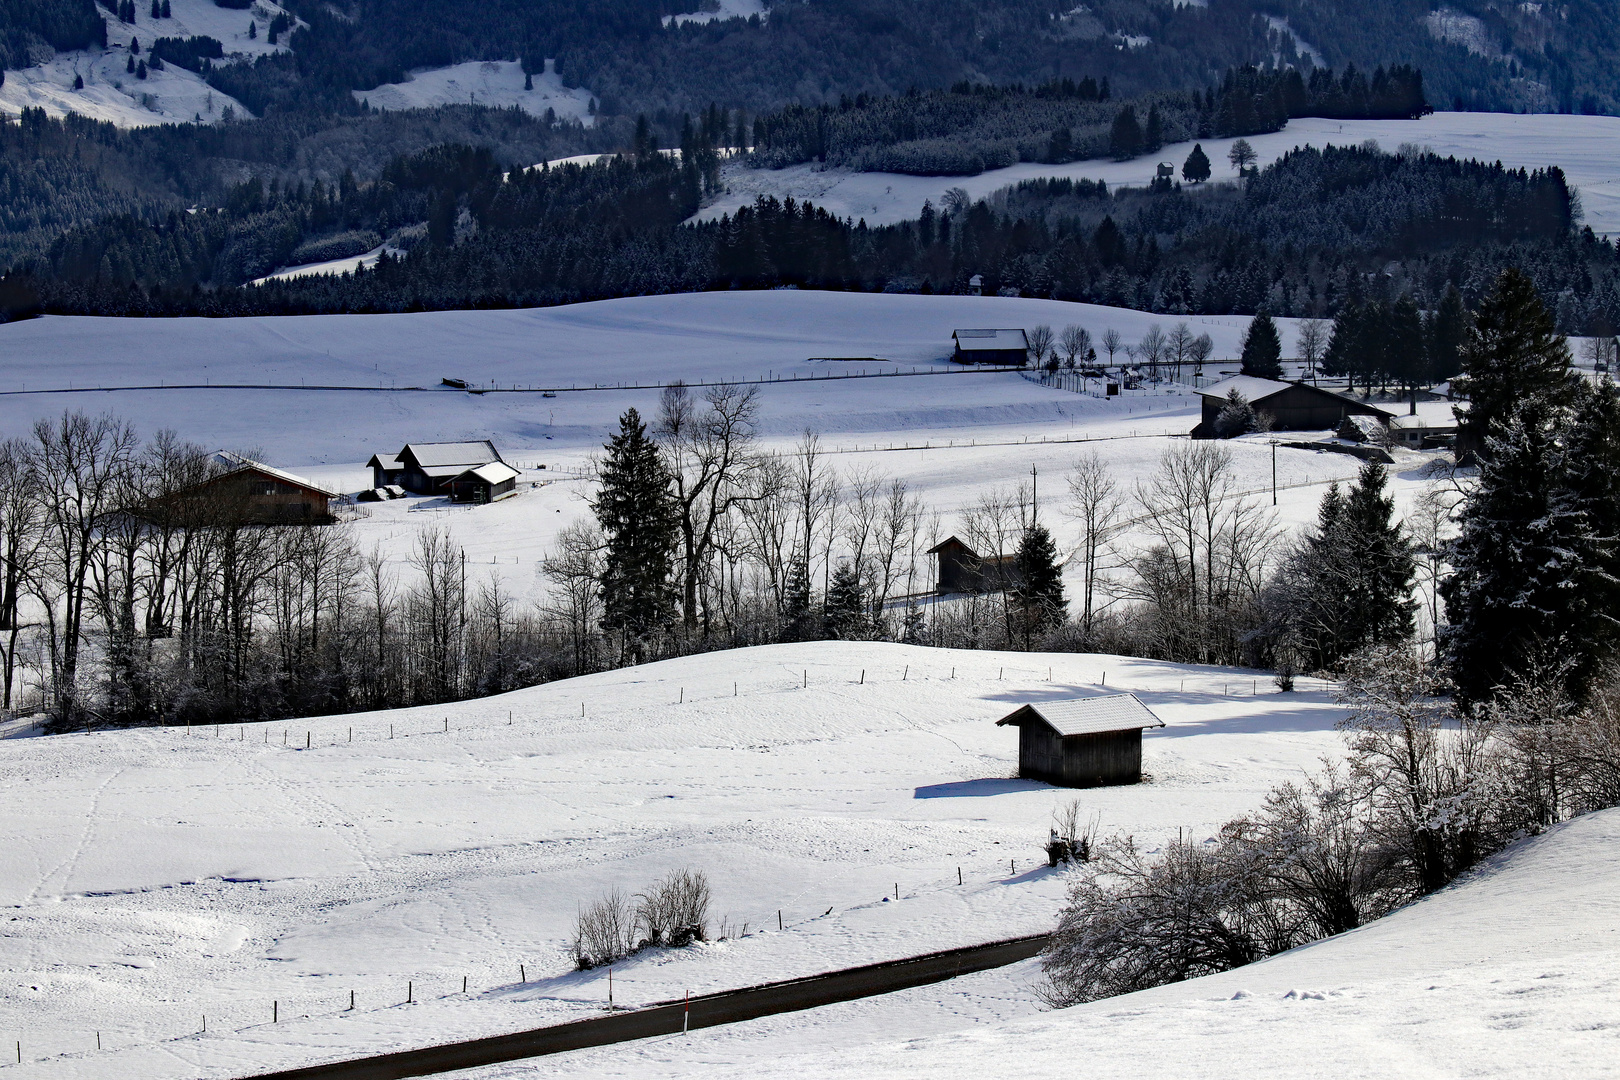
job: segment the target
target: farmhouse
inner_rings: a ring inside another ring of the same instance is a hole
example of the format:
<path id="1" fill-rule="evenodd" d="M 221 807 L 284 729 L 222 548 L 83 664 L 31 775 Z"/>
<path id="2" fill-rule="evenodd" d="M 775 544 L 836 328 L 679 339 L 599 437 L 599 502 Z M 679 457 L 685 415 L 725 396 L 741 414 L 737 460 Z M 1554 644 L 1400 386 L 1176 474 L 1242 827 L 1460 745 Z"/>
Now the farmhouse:
<path id="1" fill-rule="evenodd" d="M 1202 401 L 1202 419 L 1191 433 L 1194 438 L 1215 438 L 1215 420 L 1228 398 L 1229 392 L 1235 388 L 1260 413 L 1270 417 L 1272 430 L 1289 431 L 1311 431 L 1337 428 L 1347 416 L 1360 415 L 1376 417 L 1386 424 L 1394 415 L 1388 411 L 1327 390 L 1297 382 L 1284 382 L 1239 375 L 1215 383 L 1199 391 Z"/>
<path id="2" fill-rule="evenodd" d="M 416 494 L 439 494 L 447 491 L 451 482 L 470 470 L 492 463 L 504 463 L 504 459 L 489 440 L 461 442 L 411 443 L 406 445 L 396 454 L 375 454 L 367 464 L 373 471 L 373 487 L 381 488 L 396 484 Z"/>
<path id="3" fill-rule="evenodd" d="M 926 552 L 935 559 L 936 592 L 941 595 L 971 593 L 1000 592 L 1017 582 L 1016 556 L 1010 555 L 984 557 L 979 555 L 957 537 L 953 535 Z"/>
<path id="4" fill-rule="evenodd" d="M 1142 730 L 1166 725 L 1131 693 L 1055 700 L 1025 705 L 997 722 L 998 726 L 1014 725 L 1019 728 L 1019 776 L 1061 786 L 1084 787 L 1132 784 L 1140 781 Z"/>
<path id="5" fill-rule="evenodd" d="M 223 525 L 328 524 L 333 520 L 328 503 L 339 494 L 295 475 L 232 452 L 221 451 L 213 455 L 213 463 L 220 471 L 210 478 L 176 492 L 143 513 L 179 513 L 182 518 L 198 526 Z"/>
<path id="6" fill-rule="evenodd" d="M 516 478 L 520 475 L 519 471 L 502 461 L 495 461 L 466 470 L 449 481 L 448 488 L 452 502 L 463 503 L 489 503 L 515 493 Z"/>
<path id="7" fill-rule="evenodd" d="M 1016 329 L 956 329 L 952 335 L 955 345 L 953 359 L 960 363 L 1023 366 L 1028 362 L 1028 345 L 1024 330 Z"/>

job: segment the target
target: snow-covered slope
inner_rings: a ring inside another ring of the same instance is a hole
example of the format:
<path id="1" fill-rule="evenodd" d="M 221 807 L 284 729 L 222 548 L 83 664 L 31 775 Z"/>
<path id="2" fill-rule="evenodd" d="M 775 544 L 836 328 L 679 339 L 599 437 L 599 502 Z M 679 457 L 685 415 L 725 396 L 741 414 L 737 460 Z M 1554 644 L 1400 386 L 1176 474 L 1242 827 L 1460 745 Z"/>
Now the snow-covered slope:
<path id="1" fill-rule="evenodd" d="M 1511 850 L 1452 888 L 1366 927 L 1237 971 L 1020 1020 L 963 1024 L 959 1033 L 920 1038 L 903 1028 L 867 1034 L 858 1018 L 886 1007 L 873 1001 L 845 1008 L 857 1018 L 855 1046 L 841 1045 L 815 1024 L 788 1026 L 776 1020 L 457 1075 L 485 1080 L 543 1075 L 610 1077 L 744 1077 L 770 1073 L 831 1080 L 939 1076 L 1067 1080 L 1075 1076 L 1323 1080 L 1483 1077 L 1568 1079 L 1620 1076 L 1620 1050 L 1614 1009 L 1620 975 L 1620 811 L 1607 811 L 1568 823 Z M 946 1007 L 951 985 L 910 992 Z"/>
<path id="2" fill-rule="evenodd" d="M 151 19 L 149 4 L 136 3 L 136 21 L 129 25 L 113 17 L 104 7 L 96 6 L 107 27 L 107 49 L 65 52 L 44 63 L 17 71 L 8 71 L 0 93 L 0 111 L 15 115 L 25 108 L 42 108 L 50 116 L 78 114 L 128 127 L 191 122 L 216 123 L 225 117 L 227 108 L 239 119 L 252 114 L 238 101 L 209 87 L 201 77 L 172 63 L 142 79 L 127 71 L 132 40 L 141 44 L 140 59 L 147 59 L 152 43 L 161 37 L 209 36 L 221 42 L 226 61 L 249 61 L 261 55 L 287 50 L 285 34 L 274 46 L 267 41 L 270 20 L 287 12 L 272 0 L 256 0 L 249 10 L 220 8 L 209 0 L 170 0 L 171 18 Z M 258 26 L 256 38 L 247 35 L 250 21 Z M 81 90 L 74 87 L 76 76 L 84 81 Z"/>
<path id="3" fill-rule="evenodd" d="M 354 92 L 355 98 L 381 110 L 404 110 L 447 104 L 471 104 L 502 108 L 518 107 L 533 115 L 542 116 L 550 109 L 560 118 L 576 120 L 587 126 L 594 124 L 593 95 L 586 89 L 564 87 L 553 60 L 545 61 L 545 71 L 532 77 L 533 90 L 525 90 L 525 75 L 518 61 L 469 62 L 443 68 L 412 71 L 410 81 L 383 85 L 371 90 Z"/>
<path id="4" fill-rule="evenodd" d="M 732 19 L 745 19 L 756 16 L 768 18 L 768 9 L 764 0 L 710 0 L 697 11 L 663 16 L 663 25 L 704 24 Z"/>
<path id="5" fill-rule="evenodd" d="M 1620 176 L 1613 164 L 1620 152 L 1620 117 L 1439 112 L 1415 121 L 1333 121 L 1309 118 L 1292 120 L 1282 132 L 1247 137 L 1263 165 L 1296 147 L 1357 144 L 1372 139 L 1389 152 L 1408 142 L 1439 153 L 1532 169 L 1558 165 L 1582 195 L 1586 221 L 1600 234 L 1620 233 Z M 724 176 L 730 192 L 696 215 L 701 219 L 718 218 L 762 194 L 808 200 L 842 217 L 864 218 L 870 226 L 915 218 L 926 199 L 939 206 L 948 190 L 959 186 L 975 200 L 1021 180 L 1051 176 L 1102 179 L 1112 186 L 1148 184 L 1159 160 L 1180 168 L 1193 144 L 1166 145 L 1155 157 L 1125 162 L 1085 161 L 1059 165 L 1024 163 L 970 177 L 922 177 L 883 173 L 860 173 L 802 165 L 776 171 L 728 167 Z M 1218 181 L 1236 175 L 1225 159 L 1233 139 L 1202 140 Z"/>
<path id="6" fill-rule="evenodd" d="M 1064 886 L 1040 853 L 1052 809 L 1076 794 L 1014 779 L 1017 736 L 993 721 L 1028 700 L 1130 688 L 1169 722 L 1144 743 L 1148 784 L 1079 793 L 1105 827 L 1157 838 L 1182 827 L 1208 831 L 1339 746 L 1329 696 L 1314 682 L 1287 696 L 1247 673 L 1099 656 L 959 652 L 890 644 L 828 642 L 723 652 L 612 672 L 449 706 L 222 729 L 153 729 L 0 742 L 0 905 L 0 1039 L 23 1041 L 22 1077 L 209 1077 L 514 1028 L 595 1012 L 607 999 L 606 973 L 569 974 L 564 946 L 577 905 L 613 884 L 632 892 L 673 867 L 705 870 L 732 941 L 619 965 L 614 974 L 616 1001 L 632 1004 L 1042 929 L 1050 924 Z M 1030 1016 L 1037 1006 L 1018 970 L 954 985 L 949 1008 L 915 996 L 887 1004 L 908 1011 L 907 1031 L 956 1030 L 977 1016 Z M 409 979 L 417 1005 L 401 1007 Z"/>

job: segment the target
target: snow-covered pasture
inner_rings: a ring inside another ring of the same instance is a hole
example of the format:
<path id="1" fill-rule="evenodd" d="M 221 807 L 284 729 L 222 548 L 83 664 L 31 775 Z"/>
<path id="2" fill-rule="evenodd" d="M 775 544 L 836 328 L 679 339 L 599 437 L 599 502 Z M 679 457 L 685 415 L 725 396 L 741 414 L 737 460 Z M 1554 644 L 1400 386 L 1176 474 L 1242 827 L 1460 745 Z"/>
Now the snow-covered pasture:
<path id="1" fill-rule="evenodd" d="M 586 89 L 565 87 L 555 69 L 555 61 L 546 60 L 544 72 L 532 75 L 532 89 L 526 89 L 526 76 L 519 61 L 471 61 L 443 68 L 414 70 L 406 82 L 382 85 L 370 90 L 353 92 L 356 99 L 382 110 L 404 110 L 450 104 L 469 104 L 503 108 L 518 107 L 533 115 L 542 116 L 550 109 L 560 118 L 576 120 L 587 126 L 594 124 L 593 95 Z"/>
<path id="2" fill-rule="evenodd" d="M 725 652 L 609 672 L 457 705 L 223 729 L 155 729 L 0 741 L 0 1038 L 23 1042 L 22 1077 L 210 1077 L 522 1027 L 596 1012 L 607 1001 L 607 973 L 571 974 L 565 946 L 577 906 L 614 884 L 633 892 L 674 867 L 708 873 L 730 941 L 627 961 L 613 972 L 616 1002 L 635 1004 L 1047 928 L 1064 891 L 1040 850 L 1054 808 L 1076 795 L 1104 829 L 1156 840 L 1183 829 L 1205 834 L 1340 747 L 1330 695 L 1314 682 L 1287 696 L 1253 673 L 1102 656 L 961 652 L 888 644 L 826 642 Z M 1145 738 L 1143 785 L 1075 793 L 1015 779 L 1017 735 L 993 723 L 1024 700 L 1100 693 L 1134 690 L 1170 724 Z M 1028 966 L 871 1003 L 872 1017 L 838 1026 L 840 1039 L 957 1030 L 988 1018 L 1029 1016 L 1037 1010 Z M 818 1030 L 861 1007 L 778 1022 Z"/>
<path id="3" fill-rule="evenodd" d="M 1613 164 L 1620 151 L 1620 117 L 1438 112 L 1414 121 L 1342 121 L 1307 118 L 1292 120 L 1281 132 L 1247 137 L 1262 166 L 1301 146 L 1356 145 L 1373 139 L 1388 153 L 1411 143 L 1436 153 L 1530 169 L 1558 166 L 1581 194 L 1587 223 L 1602 235 L 1620 232 L 1620 181 Z M 968 177 L 924 177 L 885 173 L 859 173 L 804 164 L 776 171 L 727 166 L 724 176 L 729 192 L 697 214 L 700 219 L 716 219 L 762 194 L 810 201 L 842 217 L 861 219 L 874 226 L 916 218 L 926 199 L 939 206 L 948 189 L 960 187 L 976 200 L 1023 180 L 1050 176 L 1105 180 L 1111 187 L 1147 185 L 1159 161 L 1172 163 L 1178 172 L 1193 143 L 1167 145 L 1155 157 L 1123 162 L 1096 160 L 1056 165 L 1028 162 Z M 1236 178 L 1226 156 L 1234 139 L 1200 140 L 1215 169 L 1215 181 Z"/>
<path id="4" fill-rule="evenodd" d="M 535 310 L 220 320 L 43 319 L 0 327 L 0 382 L 7 390 L 208 384 L 197 389 L 0 395 L 0 431 L 24 433 L 35 418 L 68 408 L 117 411 L 146 434 L 166 426 L 203 445 L 240 448 L 348 492 L 371 486 L 368 457 L 416 441 L 492 438 L 510 461 L 533 467 L 524 480 L 557 480 L 494 506 L 426 514 L 422 499 L 369 505 L 358 527 L 364 540 L 401 555 L 420 522 L 436 520 L 451 529 L 473 563 L 506 564 L 507 582 L 529 583 L 534 564 L 557 530 L 585 512 L 579 474 L 631 405 L 652 418 L 663 382 L 780 379 L 759 384 L 761 437 L 765 446 L 789 451 L 807 429 L 818 433 L 841 473 L 871 472 L 905 479 L 941 517 L 942 536 L 958 528 L 960 512 L 990 489 L 1024 482 L 1037 467 L 1044 506 L 1055 507 L 1063 494 L 1061 477 L 1079 454 L 1096 449 L 1126 487 L 1152 470 L 1165 449 L 1198 422 L 1199 401 L 1183 386 L 1107 400 L 1041 386 L 1018 373 L 968 372 L 947 360 L 955 327 L 1083 324 L 1096 336 L 1110 326 L 1134 342 L 1154 324 L 1168 331 L 1177 318 L 1080 304 L 1012 298 L 851 294 L 785 290 L 637 298 Z M 1288 523 L 1309 520 L 1325 482 L 1352 476 L 1359 462 L 1350 457 L 1281 448 L 1275 453 L 1280 515 Z M 427 390 L 413 393 L 295 389 L 300 386 L 435 387 L 443 376 L 466 378 L 473 386 L 606 387 L 542 395 Z M 1231 446 L 1243 490 L 1270 493 L 1273 453 L 1264 441 Z M 1193 329 L 1213 336 L 1217 358 L 1237 354 L 1246 318 L 1191 317 Z M 1419 487 L 1425 458 L 1414 454 L 1397 469 L 1403 498 Z M 892 371 L 935 373 L 851 380 L 824 376 Z M 257 384 L 281 389 L 225 389 L 216 384 Z M 1295 326 L 1282 319 L 1285 346 L 1291 346 Z M 1068 526 L 1049 515 L 1063 545 Z"/>

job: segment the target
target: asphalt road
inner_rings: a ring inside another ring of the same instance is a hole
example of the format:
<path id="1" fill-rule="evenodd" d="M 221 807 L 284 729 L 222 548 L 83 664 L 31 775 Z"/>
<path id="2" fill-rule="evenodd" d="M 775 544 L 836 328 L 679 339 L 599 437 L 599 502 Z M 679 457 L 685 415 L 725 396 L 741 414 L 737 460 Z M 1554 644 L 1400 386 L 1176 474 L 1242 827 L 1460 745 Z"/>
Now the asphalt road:
<path id="1" fill-rule="evenodd" d="M 683 1026 L 695 1029 L 807 1009 L 942 981 L 964 974 L 1008 965 L 1037 955 L 1048 941 L 1045 934 L 983 944 L 697 997 L 527 1031 L 257 1075 L 248 1080 L 385 1080 L 426 1075 L 682 1032 Z"/>

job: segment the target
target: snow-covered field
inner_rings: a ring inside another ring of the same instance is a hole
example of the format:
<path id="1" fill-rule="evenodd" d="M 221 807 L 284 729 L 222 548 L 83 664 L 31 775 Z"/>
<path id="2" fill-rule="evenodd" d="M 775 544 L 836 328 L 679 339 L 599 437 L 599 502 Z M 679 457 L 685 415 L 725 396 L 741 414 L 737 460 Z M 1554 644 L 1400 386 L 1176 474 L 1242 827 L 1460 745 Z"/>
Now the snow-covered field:
<path id="1" fill-rule="evenodd" d="M 844 1006 L 856 1034 L 845 1038 L 835 1017 L 780 1017 L 621 1047 L 455 1074 L 480 1080 L 512 1080 L 536 1076 L 647 1077 L 743 1077 L 771 1073 L 829 1080 L 958 1075 L 1029 1080 L 1158 1076 L 1242 1080 L 1385 1080 L 1389 1078 L 1505 1077 L 1558 1079 L 1620 1076 L 1620 1048 L 1612 1003 L 1620 989 L 1620 951 L 1615 940 L 1620 913 L 1619 811 L 1612 810 L 1568 823 L 1510 850 L 1449 889 L 1366 927 L 1232 972 L 1026 1019 L 1009 1018 L 988 1008 L 950 1033 L 920 1035 L 907 1025 L 872 1032 L 866 1025 L 885 1005 Z M 908 992 L 916 1004 L 885 1003 L 896 1020 L 951 1007 L 954 984 Z M 995 974 L 1015 983 L 1017 968 Z"/>
<path id="2" fill-rule="evenodd" d="M 286 36 L 273 46 L 266 35 L 270 21 L 285 10 L 271 0 L 258 0 L 247 10 L 223 9 L 209 0 L 171 0 L 171 18 L 151 19 L 149 4 L 137 4 L 136 22 L 125 24 L 97 5 L 107 27 L 107 49 L 65 52 L 27 69 L 8 71 L 0 93 L 0 111 L 16 115 L 24 108 L 41 108 L 54 118 L 71 113 L 130 127 L 191 122 L 217 123 L 230 107 L 239 118 L 252 115 L 240 102 L 209 87 L 198 75 L 172 64 L 141 79 L 126 71 L 131 39 L 139 39 L 144 60 L 152 43 L 159 37 L 209 36 L 221 42 L 227 59 L 247 60 L 286 49 Z M 248 37 L 248 22 L 257 23 L 257 37 Z M 83 79 L 83 89 L 74 89 L 75 76 Z"/>
<path id="3" fill-rule="evenodd" d="M 214 1077 L 593 1014 L 606 1002 L 606 972 L 570 973 L 565 944 L 577 906 L 613 884 L 634 892 L 673 867 L 705 870 L 731 940 L 623 963 L 613 972 L 616 1002 L 638 1004 L 1046 928 L 1064 891 L 1040 850 L 1054 808 L 1076 794 L 1014 779 L 1017 735 L 993 722 L 1027 700 L 1134 690 L 1170 724 L 1146 737 L 1143 785 L 1077 793 L 1104 828 L 1155 840 L 1182 828 L 1205 834 L 1340 746 L 1328 694 L 1313 683 L 1287 696 L 1251 673 L 1097 656 L 961 652 L 888 644 L 823 642 L 724 652 L 591 676 L 458 705 L 233 728 L 144 730 L 0 741 L 0 1038 L 22 1042 L 21 1077 Z M 875 1002 L 775 1021 L 817 1045 L 948 1031 L 1037 1012 L 1027 965 Z"/>
<path id="4" fill-rule="evenodd" d="M 404 110 L 448 104 L 470 104 L 501 108 L 518 107 L 533 115 L 542 116 L 551 108 L 559 118 L 576 120 L 589 127 L 594 121 L 593 96 L 588 90 L 564 86 L 552 60 L 546 60 L 544 72 L 532 76 L 533 90 L 525 90 L 525 75 L 518 61 L 467 62 L 443 68 L 413 71 L 407 82 L 382 85 L 368 91 L 353 91 L 355 98 L 381 110 Z"/>
<path id="5" fill-rule="evenodd" d="M 1620 232 L 1620 175 L 1613 164 L 1620 153 L 1620 117 L 1438 112 L 1415 121 L 1334 121 L 1308 118 L 1292 120 L 1282 132 L 1247 137 L 1263 165 L 1300 146 L 1353 145 L 1372 139 L 1389 152 L 1408 142 L 1438 153 L 1531 169 L 1558 166 L 1581 193 L 1587 224 L 1603 235 Z M 1148 184 L 1159 160 L 1174 164 L 1178 172 L 1193 143 L 1167 145 L 1154 157 L 1125 162 L 1083 161 L 1060 165 L 1024 163 L 970 177 L 923 177 L 884 173 L 860 173 L 802 165 L 776 171 L 727 167 L 724 176 L 730 192 L 696 215 L 702 219 L 718 218 L 762 194 L 808 200 L 842 217 L 863 218 L 872 226 L 915 218 L 926 199 L 939 206 L 947 190 L 960 186 L 975 200 L 1025 179 L 1056 176 L 1105 180 L 1110 186 Z M 1215 168 L 1216 181 L 1236 176 L 1225 158 L 1234 139 L 1201 141 Z"/>
<path id="6" fill-rule="evenodd" d="M 147 434 L 164 426 L 208 447 L 234 447 L 351 493 L 372 484 L 365 460 L 413 441 L 490 438 L 512 462 L 531 467 L 525 481 L 557 481 L 492 506 L 425 514 L 423 499 L 368 505 L 356 527 L 363 542 L 402 556 L 422 521 L 445 523 L 474 562 L 500 566 L 507 583 L 529 588 L 535 563 L 558 530 L 585 512 L 579 474 L 630 405 L 652 417 L 665 381 L 779 379 L 759 384 L 761 437 L 767 447 L 789 450 L 807 428 L 819 433 L 844 476 L 861 470 L 905 478 L 940 516 L 941 539 L 959 526 L 959 514 L 987 490 L 1026 481 L 1035 466 L 1048 507 L 1062 498 L 1062 473 L 1088 448 L 1103 454 L 1126 487 L 1152 470 L 1164 449 L 1198 422 L 1200 402 L 1186 387 L 1170 386 L 1107 400 L 1041 386 L 1017 373 L 970 372 L 947 361 L 953 327 L 1082 324 L 1095 335 L 1112 326 L 1134 342 L 1153 324 L 1170 329 L 1174 317 L 1078 304 L 1011 298 L 846 294 L 786 290 L 637 298 L 536 310 L 221 320 L 42 319 L 0 327 L 0 389 L 175 385 L 200 387 L 97 393 L 0 394 L 0 431 L 25 432 L 35 418 L 65 409 L 114 410 Z M 1288 524 L 1310 520 L 1324 484 L 1352 476 L 1359 463 L 1352 457 L 1283 448 L 1275 453 L 1281 519 Z M 1263 440 L 1232 445 L 1245 491 L 1270 491 L 1272 448 Z M 556 394 L 479 394 L 433 389 L 445 375 L 466 379 L 474 386 L 604 386 Z M 1217 358 L 1237 353 L 1245 317 L 1192 317 L 1193 327 L 1214 337 Z M 1403 455 L 1396 484 L 1404 500 L 1421 486 L 1425 455 Z M 333 384 L 357 387 L 422 386 L 422 393 L 295 389 Z M 827 379 L 828 374 L 914 372 L 890 378 Z M 270 384 L 291 389 L 228 389 L 206 384 Z M 1054 519 L 1060 545 L 1069 543 L 1067 522 Z M 1291 345 L 1294 326 L 1282 319 L 1285 345 Z M 880 357 L 884 360 L 834 361 L 820 357 Z"/>

